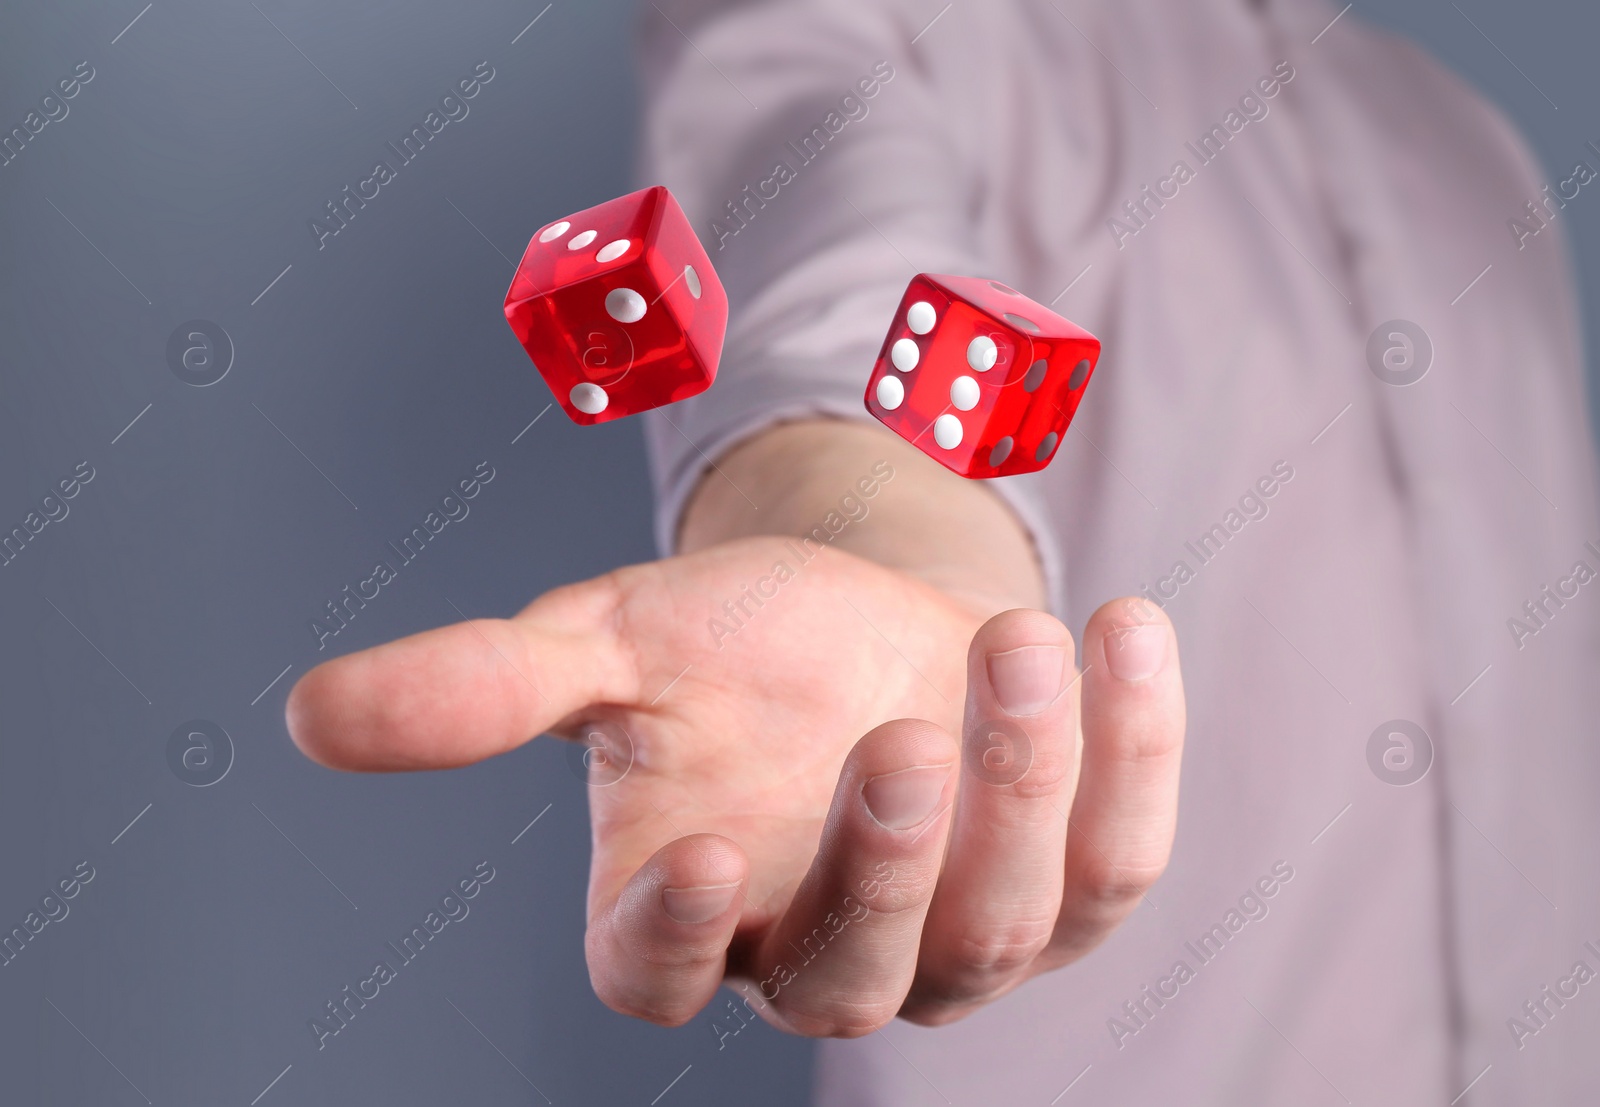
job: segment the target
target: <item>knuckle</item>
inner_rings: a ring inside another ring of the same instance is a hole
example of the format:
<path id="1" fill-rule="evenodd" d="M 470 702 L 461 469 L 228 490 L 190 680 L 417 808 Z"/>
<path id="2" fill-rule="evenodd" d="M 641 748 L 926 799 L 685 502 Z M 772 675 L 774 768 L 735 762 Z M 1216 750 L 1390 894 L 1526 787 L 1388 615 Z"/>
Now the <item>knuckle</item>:
<path id="1" fill-rule="evenodd" d="M 1047 800 L 1059 796 L 1063 791 L 1074 768 L 1073 762 L 1064 754 L 1035 752 L 1033 758 L 1019 778 L 1008 786 L 1012 794 L 1021 800 Z"/>
<path id="2" fill-rule="evenodd" d="M 1008 977 L 1028 968 L 1049 943 L 1054 923 L 1054 918 L 1020 921 L 1001 926 L 977 925 L 967 928 L 957 935 L 949 948 L 949 961 L 956 977 L 987 983 L 997 977 Z"/>
<path id="3" fill-rule="evenodd" d="M 1097 904 L 1120 907 L 1143 897 L 1165 871 L 1166 859 L 1125 859 L 1118 863 L 1092 848 L 1081 865 L 1077 887 L 1079 894 Z"/>
<path id="4" fill-rule="evenodd" d="M 898 870 L 892 880 L 878 882 L 870 896 L 863 893 L 858 900 L 872 916 L 878 916 L 885 920 L 924 908 L 931 899 L 937 874 L 927 871 L 928 866 L 919 864 L 915 866 L 904 866 Z"/>
<path id="5" fill-rule="evenodd" d="M 1040 918 L 1002 926 L 975 924 L 955 937 L 934 957 L 927 959 L 919 974 L 903 1017 L 920 1025 L 939 1026 L 954 1022 L 1004 994 L 1032 974 L 1051 941 L 1054 930 L 1054 920 Z"/>
<path id="6" fill-rule="evenodd" d="M 1114 771 L 1139 780 L 1161 779 L 1175 771 L 1184 746 L 1186 720 L 1181 708 L 1175 715 L 1159 690 L 1149 685 L 1119 690 L 1115 701 L 1086 705 L 1083 729 L 1085 756 L 1104 763 L 1107 771 Z"/>
<path id="7" fill-rule="evenodd" d="M 1173 757 L 1181 751 L 1183 743 L 1183 731 L 1181 727 L 1176 728 L 1157 725 L 1149 725 L 1130 729 L 1114 738 L 1110 752 L 1117 761 L 1145 770 L 1158 770 L 1166 767 Z"/>
<path id="8" fill-rule="evenodd" d="M 966 1018 L 1006 995 L 1040 971 L 1040 961 L 1035 957 L 1028 966 L 1008 973 L 980 978 L 974 975 L 958 978 L 938 978 L 928 973 L 921 973 L 899 1015 L 903 1019 L 919 1026 L 932 1027 L 946 1026 Z"/>
<path id="9" fill-rule="evenodd" d="M 784 1006 L 780 1013 L 791 1032 L 805 1037 L 820 1038 L 853 1039 L 867 1036 L 889 1024 L 897 1013 L 898 1004 L 879 1002 L 840 1001 L 834 1002 L 814 1002 L 806 1001 Z"/>

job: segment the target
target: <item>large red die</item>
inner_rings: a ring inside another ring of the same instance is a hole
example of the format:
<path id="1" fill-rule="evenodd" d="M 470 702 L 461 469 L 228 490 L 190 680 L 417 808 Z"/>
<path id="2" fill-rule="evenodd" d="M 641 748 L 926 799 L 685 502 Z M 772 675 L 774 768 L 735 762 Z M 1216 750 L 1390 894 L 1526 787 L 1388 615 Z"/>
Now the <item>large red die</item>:
<path id="1" fill-rule="evenodd" d="M 507 320 L 565 412 L 575 422 L 589 426 L 682 400 L 706 390 L 714 380 L 729 316 L 726 293 L 680 205 L 665 187 L 656 186 L 584 210 L 547 226 L 533 237 L 518 267 L 504 305 Z"/>
<path id="2" fill-rule="evenodd" d="M 921 274 L 912 280 L 898 309 L 867 388 L 866 409 L 901 436 L 956 473 L 974 479 L 1040 471 L 1050 462 L 1073 416 L 1100 355 L 1101 343 L 1093 335 L 1002 283 L 978 278 Z"/>

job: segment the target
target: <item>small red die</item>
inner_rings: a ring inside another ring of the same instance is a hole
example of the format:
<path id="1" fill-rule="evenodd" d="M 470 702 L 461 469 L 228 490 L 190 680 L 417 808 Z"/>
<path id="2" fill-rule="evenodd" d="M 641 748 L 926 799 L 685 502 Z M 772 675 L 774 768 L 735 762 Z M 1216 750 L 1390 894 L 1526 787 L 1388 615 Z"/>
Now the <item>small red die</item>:
<path id="1" fill-rule="evenodd" d="M 577 424 L 592 425 L 686 399 L 707 389 L 714 381 L 729 314 L 725 291 L 680 205 L 665 187 L 655 186 L 593 207 L 548 225 L 533 237 L 518 267 L 504 305 L 506 319 L 565 412 Z"/>
<path id="2" fill-rule="evenodd" d="M 1036 472 L 1049 464 L 1076 410 L 1100 354 L 1100 340 L 1049 309 L 998 282 L 976 278 L 920 274 L 908 286 L 875 367 L 864 398 L 868 410 L 891 429 L 954 472 L 972 479 Z"/>

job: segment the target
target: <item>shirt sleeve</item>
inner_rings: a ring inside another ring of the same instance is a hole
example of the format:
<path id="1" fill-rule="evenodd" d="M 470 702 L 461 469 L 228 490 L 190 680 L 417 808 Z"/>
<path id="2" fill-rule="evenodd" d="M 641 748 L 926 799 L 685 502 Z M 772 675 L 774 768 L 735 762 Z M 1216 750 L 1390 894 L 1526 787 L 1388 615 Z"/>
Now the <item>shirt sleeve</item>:
<path id="1" fill-rule="evenodd" d="M 982 81 L 968 78 L 998 46 L 965 38 L 958 43 L 962 66 L 914 41 L 928 16 L 896 2 L 660 0 L 647 8 L 641 31 L 643 119 L 641 170 L 645 183 L 664 183 L 679 198 L 730 295 L 730 326 L 717 381 L 705 394 L 647 415 L 646 436 L 657 498 L 656 537 L 662 553 L 671 554 L 684 503 L 714 459 L 741 440 L 782 421 L 820 415 L 872 422 L 863 399 L 871 367 L 907 282 L 917 271 L 999 276 L 1005 267 L 975 242 L 978 206 L 994 202 L 985 167 L 999 160 Z M 1061 562 L 1045 505 L 1024 477 L 989 481 L 1031 532 L 1056 598 Z"/>

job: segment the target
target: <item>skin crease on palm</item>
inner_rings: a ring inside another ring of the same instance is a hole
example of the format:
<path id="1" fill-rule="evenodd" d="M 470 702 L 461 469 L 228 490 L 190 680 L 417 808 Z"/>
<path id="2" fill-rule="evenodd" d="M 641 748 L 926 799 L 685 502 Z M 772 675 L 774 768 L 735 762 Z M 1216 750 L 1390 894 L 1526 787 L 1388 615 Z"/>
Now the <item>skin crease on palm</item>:
<path id="1" fill-rule="evenodd" d="M 309 756 L 331 767 L 374 772 L 470 765 L 544 734 L 624 733 L 630 746 L 607 744 L 607 781 L 589 789 L 593 841 L 586 949 L 595 992 L 616 1010 L 667 1025 L 686 1023 L 728 982 L 769 1022 L 796 1033 L 855 1037 L 900 1016 L 931 1025 L 955 1020 L 1037 974 L 1080 958 L 1117 926 L 1164 867 L 1174 832 L 1184 716 L 1175 639 L 1160 610 L 1139 600 L 1112 601 L 1089 621 L 1080 673 L 1067 629 L 1041 611 L 1043 584 L 1028 534 L 991 491 L 946 472 L 888 433 L 855 424 L 819 422 L 782 425 L 732 449 L 702 483 L 685 516 L 678 555 L 549 592 L 512 618 L 448 626 L 322 664 L 299 681 L 286 708 L 291 736 Z M 803 564 L 783 536 L 808 532 L 862 476 L 887 459 L 895 470 L 867 517 Z M 1002 708 L 996 655 L 1049 675 L 1052 692 L 1013 717 Z M 795 573 L 731 634 L 713 632 L 711 619 L 782 560 Z M 1028 737 L 1021 776 L 985 769 L 982 722 L 1015 722 Z M 1155 659 L 1156 671 L 1123 681 L 1134 656 Z"/>

